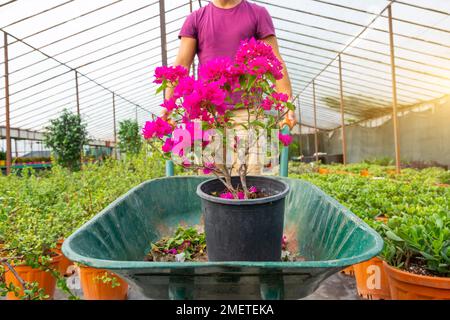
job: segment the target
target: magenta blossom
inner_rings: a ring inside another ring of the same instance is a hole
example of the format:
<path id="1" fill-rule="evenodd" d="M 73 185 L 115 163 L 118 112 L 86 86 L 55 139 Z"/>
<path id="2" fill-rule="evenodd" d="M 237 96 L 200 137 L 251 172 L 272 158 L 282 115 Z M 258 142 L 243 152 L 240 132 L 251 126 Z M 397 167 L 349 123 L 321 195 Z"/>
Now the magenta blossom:
<path id="1" fill-rule="evenodd" d="M 220 194 L 220 198 L 225 199 L 234 199 L 234 197 L 232 193 L 230 192 L 227 192 Z"/>
<path id="2" fill-rule="evenodd" d="M 168 250 L 164 250 L 164 251 L 166 254 L 170 254 L 174 255 L 178 254 L 177 249 L 172 249 Z"/>
<path id="3" fill-rule="evenodd" d="M 225 199 L 235 199 L 232 193 L 230 192 L 225 192 L 220 195 L 220 198 Z M 245 199 L 245 196 L 244 192 L 240 191 L 236 193 L 239 200 Z"/>
<path id="4" fill-rule="evenodd" d="M 261 41 L 251 38 L 251 39 L 242 41 L 236 55 L 235 60 L 238 65 L 239 73 L 255 75 L 258 77 L 270 73 L 277 80 L 283 79 L 283 72 L 282 74 L 283 67 L 281 63 L 274 53 L 271 46 Z"/>
<path id="5" fill-rule="evenodd" d="M 172 151 L 174 146 L 174 141 L 172 139 L 168 138 L 169 139 L 166 139 L 162 147 L 162 151 L 165 153 L 168 153 Z"/>
<path id="6" fill-rule="evenodd" d="M 191 94 L 192 94 L 196 80 L 193 77 L 189 76 L 188 77 L 180 78 L 177 86 L 175 87 L 173 97 L 176 99 L 187 96 Z"/>
<path id="7" fill-rule="evenodd" d="M 171 133 L 173 129 L 171 125 L 162 119 L 158 118 L 154 121 L 147 121 L 143 129 L 143 135 L 145 139 L 151 139 L 156 137 L 160 139 L 161 139 L 165 136 L 170 134 Z"/>
<path id="8" fill-rule="evenodd" d="M 176 83 L 180 78 L 188 76 L 188 70 L 182 66 L 162 66 L 155 69 L 155 73 L 154 77 L 155 77 L 154 83 L 158 84 L 162 84 L 164 82 Z"/>
<path id="9" fill-rule="evenodd" d="M 229 85 L 232 91 L 239 83 L 239 78 L 234 69 L 232 60 L 227 57 L 221 57 L 209 61 L 207 64 L 202 65 L 199 69 L 199 78 L 204 82 L 214 82 L 220 86 Z"/>
<path id="10" fill-rule="evenodd" d="M 291 135 L 287 134 L 285 134 L 279 133 L 279 139 L 282 143 L 284 146 L 288 146 L 292 143 L 293 139 Z"/>
<path id="11" fill-rule="evenodd" d="M 284 234 L 282 240 L 282 249 L 285 250 L 286 250 L 288 241 L 287 242 L 287 238 Z"/>
<path id="12" fill-rule="evenodd" d="M 164 100 L 163 104 L 159 105 L 164 108 L 169 112 L 172 112 L 173 110 L 178 108 L 178 105 L 176 104 L 176 100 L 173 98 L 165 100 Z"/>
<path id="13" fill-rule="evenodd" d="M 215 168 L 215 164 L 213 163 L 204 163 L 204 166 L 203 173 L 207 175 L 211 173 L 212 173 Z"/>
<path id="14" fill-rule="evenodd" d="M 258 189 L 254 186 L 252 186 L 249 188 L 249 192 L 252 193 L 257 193 L 258 191 Z"/>

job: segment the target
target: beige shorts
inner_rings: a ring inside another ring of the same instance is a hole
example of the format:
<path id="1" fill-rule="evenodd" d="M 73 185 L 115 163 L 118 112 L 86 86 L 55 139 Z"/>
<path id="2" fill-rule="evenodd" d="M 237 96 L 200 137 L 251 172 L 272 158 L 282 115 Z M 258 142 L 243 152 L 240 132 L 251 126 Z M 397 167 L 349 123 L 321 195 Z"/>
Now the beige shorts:
<path id="1" fill-rule="evenodd" d="M 232 161 L 234 165 L 231 175 L 238 175 L 239 163 L 248 163 L 248 175 L 272 175 L 277 172 L 278 168 L 265 168 L 264 164 L 267 160 L 263 144 L 257 139 L 252 140 L 247 129 L 241 125 L 248 123 L 248 111 L 244 109 L 233 110 L 233 119 L 234 124 L 232 128 L 239 139 L 241 143 L 243 143 L 250 140 L 250 147 L 248 156 L 246 157 L 238 151 L 234 150 L 231 156 L 229 156 L 227 165 L 230 166 Z"/>

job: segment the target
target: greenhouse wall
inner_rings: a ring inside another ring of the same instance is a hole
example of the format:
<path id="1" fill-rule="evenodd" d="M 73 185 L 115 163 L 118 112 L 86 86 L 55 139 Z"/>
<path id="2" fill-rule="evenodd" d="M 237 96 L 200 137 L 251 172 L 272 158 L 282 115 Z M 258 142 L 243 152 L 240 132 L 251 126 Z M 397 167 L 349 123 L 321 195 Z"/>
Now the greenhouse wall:
<path id="1" fill-rule="evenodd" d="M 402 161 L 435 161 L 442 164 L 450 165 L 450 95 L 435 101 L 415 106 L 399 113 L 400 147 Z M 346 128 L 348 161 L 352 163 L 368 159 L 388 157 L 395 158 L 394 149 L 394 141 L 392 117 L 386 117 L 348 126 Z M 341 130 L 337 129 L 329 133 L 323 133 L 323 152 L 330 154 L 337 154 L 342 153 Z"/>

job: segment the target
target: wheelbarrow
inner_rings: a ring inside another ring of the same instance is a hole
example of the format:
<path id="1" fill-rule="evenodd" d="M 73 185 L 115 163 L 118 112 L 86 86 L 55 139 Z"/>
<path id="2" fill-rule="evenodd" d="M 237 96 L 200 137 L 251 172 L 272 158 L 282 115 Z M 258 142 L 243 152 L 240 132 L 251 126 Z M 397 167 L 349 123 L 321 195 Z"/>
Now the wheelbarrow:
<path id="1" fill-rule="evenodd" d="M 136 187 L 118 199 L 79 229 L 65 241 L 62 250 L 69 259 L 84 265 L 113 271 L 140 290 L 149 299 L 300 299 L 314 292 L 326 278 L 351 265 L 371 259 L 381 251 L 384 242 L 377 233 L 342 205 L 315 186 L 305 181 L 280 177 L 290 185 L 291 191 L 286 199 L 285 232 L 297 246 L 299 252 L 307 260 L 296 262 L 148 262 L 143 260 L 151 248 L 151 243 L 170 234 L 180 225 L 197 225 L 201 223 L 201 205 L 196 193 L 197 185 L 209 178 L 197 176 L 179 176 L 162 178 L 148 181 Z M 281 174 L 287 176 L 287 151 L 282 155 Z M 167 174 L 173 174 L 172 164 L 168 162 Z"/>

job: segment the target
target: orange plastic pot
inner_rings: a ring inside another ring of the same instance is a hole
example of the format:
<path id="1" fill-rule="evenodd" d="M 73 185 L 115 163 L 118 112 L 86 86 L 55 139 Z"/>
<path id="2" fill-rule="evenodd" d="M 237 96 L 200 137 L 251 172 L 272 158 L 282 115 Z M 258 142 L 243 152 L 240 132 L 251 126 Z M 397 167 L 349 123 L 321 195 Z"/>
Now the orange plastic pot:
<path id="1" fill-rule="evenodd" d="M 360 175 L 364 177 L 368 177 L 370 175 L 368 170 L 366 169 L 360 171 Z"/>
<path id="2" fill-rule="evenodd" d="M 389 218 L 384 215 L 381 215 L 375 218 L 375 220 L 379 222 L 382 222 L 386 224 L 388 222 Z"/>
<path id="3" fill-rule="evenodd" d="M 349 276 L 354 276 L 354 270 L 353 266 L 350 266 L 341 271 L 341 273 L 342 273 Z"/>
<path id="4" fill-rule="evenodd" d="M 13 267 L 18 274 L 25 282 L 32 283 L 37 282 L 40 288 L 44 290 L 45 294 L 49 296 L 48 299 L 53 299 L 55 291 L 56 283 L 56 279 L 50 272 L 46 272 L 40 269 L 33 268 L 27 265 L 18 265 Z M 21 300 L 20 297 L 24 295 L 24 293 L 21 284 L 11 270 L 6 266 L 5 281 L 7 285 L 13 284 L 15 287 L 20 288 L 19 292 L 19 296 L 17 296 L 12 292 L 7 292 L 7 300 Z M 61 258 L 61 256 L 57 256 L 52 258 L 50 266 L 56 270 L 58 270 L 58 266 Z"/>
<path id="5" fill-rule="evenodd" d="M 425 276 L 413 274 L 393 267 L 384 262 L 383 266 L 387 275 L 389 283 L 391 296 L 392 300 L 450 300 L 450 278 Z"/>
<path id="6" fill-rule="evenodd" d="M 346 175 L 350 175 L 350 172 L 339 170 L 338 170 L 334 172 L 335 174 Z"/>
<path id="7" fill-rule="evenodd" d="M 390 292 L 388 279 L 383 267 L 383 261 L 377 257 L 370 260 L 354 265 L 354 269 L 357 288 L 358 294 L 362 297 L 366 299 L 375 300 L 390 300 Z"/>
<path id="8" fill-rule="evenodd" d="M 67 272 L 68 268 L 72 265 L 73 265 L 73 262 L 66 257 L 62 252 L 61 248 L 64 241 L 64 239 L 58 240 L 56 247 L 53 251 L 54 252 L 60 255 L 61 255 L 61 259 L 58 268 L 61 275 L 68 275 L 71 274 Z"/>
<path id="9" fill-rule="evenodd" d="M 84 297 L 84 299 L 89 300 L 126 300 L 128 295 L 128 284 L 122 279 L 113 273 L 107 271 L 107 270 L 91 268 L 91 267 L 80 266 L 79 270 L 79 274 Z M 115 277 L 120 285 L 113 288 L 112 284 L 110 282 L 106 283 L 99 279 L 105 275 L 106 272 L 109 277 Z"/>
<path id="10" fill-rule="evenodd" d="M 318 169 L 319 174 L 329 174 L 329 170 L 324 168 L 319 168 L 319 171 Z"/>

